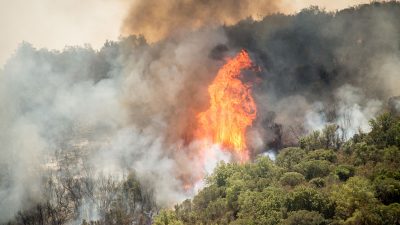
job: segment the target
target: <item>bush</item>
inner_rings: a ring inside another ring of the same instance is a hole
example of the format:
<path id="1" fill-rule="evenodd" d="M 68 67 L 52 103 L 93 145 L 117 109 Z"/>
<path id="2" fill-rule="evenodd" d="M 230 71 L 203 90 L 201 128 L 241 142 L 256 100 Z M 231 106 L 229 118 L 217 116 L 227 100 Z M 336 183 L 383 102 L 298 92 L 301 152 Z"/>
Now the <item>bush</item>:
<path id="1" fill-rule="evenodd" d="M 320 213 L 314 211 L 300 210 L 301 211 L 296 211 L 289 213 L 289 215 L 287 219 L 283 220 L 280 224 L 281 225 L 324 225 L 328 223 Z"/>
<path id="2" fill-rule="evenodd" d="M 295 170 L 305 176 L 307 180 L 309 180 L 316 177 L 323 177 L 327 176 L 330 172 L 330 167 L 331 167 L 329 162 L 324 160 L 309 160 L 311 161 L 306 161 L 301 163 L 296 166 Z"/>
<path id="3" fill-rule="evenodd" d="M 380 206 L 377 210 L 380 216 L 382 224 L 400 224 L 400 204 L 398 203 L 394 203 L 387 206 Z"/>
<path id="4" fill-rule="evenodd" d="M 371 184 L 368 179 L 361 177 L 356 176 L 350 178 L 342 185 L 336 186 L 332 193 L 332 196 L 336 204 L 336 216 L 339 218 L 347 218 L 351 217 L 356 210 L 369 205 L 373 206 L 374 205 L 379 204 L 377 200 L 374 196 L 374 190 Z"/>
<path id="5" fill-rule="evenodd" d="M 375 119 L 370 121 L 371 131 L 368 136 L 368 140 L 369 144 L 373 144 L 381 148 L 392 146 L 400 147 L 400 119 L 396 117 L 389 113 L 385 113 Z"/>
<path id="6" fill-rule="evenodd" d="M 240 211 L 238 215 L 240 222 L 235 224 L 276 224 L 280 221 L 283 216 L 282 208 L 284 203 L 285 196 L 285 192 L 281 189 L 269 187 L 261 192 L 247 191 L 243 192 L 239 197 L 240 207 Z"/>
<path id="7" fill-rule="evenodd" d="M 280 151 L 278 155 L 276 160 L 276 164 L 281 167 L 285 168 L 289 170 L 293 169 L 294 166 L 301 162 L 304 158 L 306 154 L 306 152 L 302 149 L 294 147 L 289 147 L 291 148 L 286 148 Z"/>
<path id="8" fill-rule="evenodd" d="M 393 203 L 400 203 L 400 181 L 394 179 L 389 177 L 383 176 L 378 176 L 374 181 L 375 190 L 376 196 L 381 202 L 387 205 Z"/>
<path id="9" fill-rule="evenodd" d="M 370 145 L 365 142 L 361 142 L 354 145 L 354 164 L 357 165 L 364 165 L 368 162 L 376 163 L 382 160 L 383 155 L 381 151 L 373 145 Z"/>
<path id="10" fill-rule="evenodd" d="M 299 184 L 300 184 L 305 181 L 305 177 L 301 174 L 296 172 L 288 172 L 284 174 L 283 175 L 280 180 L 280 183 L 284 186 L 295 186 Z"/>
<path id="11" fill-rule="evenodd" d="M 338 126 L 333 124 L 334 125 L 329 125 L 325 127 L 322 131 L 323 132 L 317 131 L 315 131 L 311 134 L 307 136 L 300 139 L 300 146 L 301 148 L 307 150 L 305 151 L 310 151 L 318 149 L 327 149 L 338 150 L 342 143 L 342 141 L 339 137 L 338 132 L 337 133 Z"/>
<path id="12" fill-rule="evenodd" d="M 337 157 L 334 151 L 332 150 L 318 149 L 320 150 L 311 151 L 307 154 L 306 159 L 309 160 L 325 160 L 330 162 L 333 163 L 337 161 Z"/>
<path id="13" fill-rule="evenodd" d="M 309 181 L 309 183 L 318 188 L 326 187 L 325 186 L 326 184 L 324 179 L 319 177 L 315 178 L 314 178 Z"/>
<path id="14" fill-rule="evenodd" d="M 161 211 L 154 219 L 153 224 L 156 225 L 183 225 L 183 222 L 178 219 L 173 211 Z"/>
<path id="15" fill-rule="evenodd" d="M 313 188 L 305 187 L 298 187 L 288 195 L 286 202 L 286 206 L 288 211 L 296 211 L 301 210 L 316 211 L 322 214 L 327 218 L 331 218 L 334 214 L 334 206 L 327 196 L 317 190 Z"/>
<path id="16" fill-rule="evenodd" d="M 395 146 L 392 146 L 384 149 L 383 158 L 384 162 L 394 164 L 400 164 L 400 150 L 399 148 Z"/>
<path id="17" fill-rule="evenodd" d="M 353 166 L 347 165 L 340 165 L 336 168 L 335 173 L 339 178 L 341 181 L 345 181 L 349 179 L 350 177 L 354 176 L 355 170 Z"/>

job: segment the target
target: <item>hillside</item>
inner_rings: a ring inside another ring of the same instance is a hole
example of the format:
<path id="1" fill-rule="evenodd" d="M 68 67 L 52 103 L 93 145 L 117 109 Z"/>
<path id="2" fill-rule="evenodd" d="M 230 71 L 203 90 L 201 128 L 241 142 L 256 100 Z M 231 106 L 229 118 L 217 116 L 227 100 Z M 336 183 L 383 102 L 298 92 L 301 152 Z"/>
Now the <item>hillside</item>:
<path id="1" fill-rule="evenodd" d="M 371 131 L 365 134 L 357 134 L 347 142 L 341 142 L 334 125 L 326 127 L 321 133 L 317 131 L 303 138 L 299 142 L 300 147 L 291 147 L 280 150 L 275 162 L 264 156 L 258 158 L 254 163 L 238 164 L 229 164 L 221 163 L 211 176 L 207 177 L 207 187 L 198 193 L 193 199 L 189 199 L 178 205 L 174 209 L 161 212 L 154 220 L 155 225 L 200 224 L 288 224 L 320 225 L 325 224 L 400 224 L 400 118 L 389 114 L 384 114 L 370 121 Z"/>

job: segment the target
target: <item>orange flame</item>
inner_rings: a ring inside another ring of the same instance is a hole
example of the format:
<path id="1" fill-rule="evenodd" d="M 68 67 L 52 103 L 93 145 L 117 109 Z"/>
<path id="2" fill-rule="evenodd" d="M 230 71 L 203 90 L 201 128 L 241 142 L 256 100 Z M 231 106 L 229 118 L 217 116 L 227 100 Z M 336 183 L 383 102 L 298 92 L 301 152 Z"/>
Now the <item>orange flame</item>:
<path id="1" fill-rule="evenodd" d="M 210 107 L 205 111 L 198 114 L 197 117 L 199 127 L 195 134 L 198 138 L 211 140 L 212 144 L 219 144 L 225 149 L 233 150 L 242 162 L 247 161 L 249 157 L 248 150 L 245 137 L 247 128 L 252 125 L 253 121 L 256 117 L 256 105 L 251 92 L 251 86 L 241 81 L 240 78 L 244 75 L 240 72 L 244 69 L 249 69 L 253 67 L 250 57 L 246 51 L 243 50 L 233 58 L 228 59 L 226 63 L 218 72 L 216 77 L 208 88 L 208 92 L 210 97 Z"/>

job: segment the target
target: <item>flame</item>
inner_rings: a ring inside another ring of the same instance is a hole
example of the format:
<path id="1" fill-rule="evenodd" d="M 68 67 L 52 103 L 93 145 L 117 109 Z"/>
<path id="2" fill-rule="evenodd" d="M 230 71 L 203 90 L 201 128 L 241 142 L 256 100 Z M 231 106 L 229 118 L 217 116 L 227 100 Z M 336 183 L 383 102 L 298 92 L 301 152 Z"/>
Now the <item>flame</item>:
<path id="1" fill-rule="evenodd" d="M 218 72 L 216 77 L 208 88 L 208 92 L 210 97 L 210 105 L 207 110 L 198 114 L 197 119 L 199 127 L 196 133 L 197 138 L 210 140 L 212 144 L 217 144 L 226 149 L 233 151 L 240 161 L 244 162 L 249 159 L 249 155 L 246 140 L 246 129 L 251 126 L 257 114 L 256 105 L 251 92 L 251 85 L 245 83 L 240 79 L 244 76 L 241 71 L 244 69 L 249 69 L 253 67 L 250 57 L 246 51 L 242 49 L 234 58 L 228 59 L 226 63 Z"/>

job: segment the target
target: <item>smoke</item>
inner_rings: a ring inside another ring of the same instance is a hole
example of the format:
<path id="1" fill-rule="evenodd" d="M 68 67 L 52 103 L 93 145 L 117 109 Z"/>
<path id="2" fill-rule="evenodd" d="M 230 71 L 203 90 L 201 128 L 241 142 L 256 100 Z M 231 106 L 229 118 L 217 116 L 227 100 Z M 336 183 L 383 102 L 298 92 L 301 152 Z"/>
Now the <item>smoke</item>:
<path id="1" fill-rule="evenodd" d="M 195 113 L 207 105 L 206 85 L 222 62 L 209 58 L 209 53 L 215 45 L 227 42 L 221 29 L 195 32 L 185 38 L 150 46 L 141 38 L 132 37 L 116 42 L 107 42 L 100 51 L 95 51 L 89 47 L 68 47 L 60 52 L 34 48 L 29 44 L 23 43 L 1 71 L 0 97 L 3 105 L 0 111 L 1 124 L 0 139 L 2 144 L 0 164 L 2 173 L 0 183 L 0 217 L 3 223 L 11 218 L 18 210 L 25 209 L 40 201 L 42 180 L 61 165 L 57 160 L 66 160 L 77 152 L 85 158 L 76 162 L 69 162 L 73 167 L 74 173 L 79 174 L 79 168 L 90 167 L 96 176 L 105 175 L 119 179 L 130 171 L 134 171 L 143 185 L 149 189 L 154 189 L 154 197 L 159 204 L 166 206 L 188 197 L 188 193 L 183 188 L 184 180 L 198 179 L 203 173 L 202 168 L 193 172 L 191 161 L 198 162 L 197 153 L 184 143 L 189 140 L 185 136 Z"/>
<path id="2" fill-rule="evenodd" d="M 400 5 L 396 2 L 380 3 L 376 2 L 369 5 L 363 5 L 333 13 L 325 12 L 315 7 L 304 10 L 294 16 L 276 15 L 269 16 L 260 21 L 245 20 L 234 26 L 225 27 L 229 43 L 228 48 L 247 48 L 256 59 L 256 63 L 263 67 L 262 82 L 255 91 L 259 109 L 263 107 L 259 114 L 259 123 L 271 130 L 277 124 L 282 125 L 282 129 L 278 129 L 273 136 L 265 139 L 268 143 L 280 139 L 283 146 L 294 144 L 299 134 L 315 129 L 320 129 L 328 123 L 337 123 L 344 126 L 346 120 L 347 138 L 360 129 L 365 131 L 368 127 L 368 121 L 384 109 L 389 98 L 400 95 L 398 87 L 400 83 L 398 62 L 399 54 L 399 40 L 400 31 L 397 25 L 400 21 Z"/>
<path id="3" fill-rule="evenodd" d="M 264 152 L 268 149 L 278 150 L 283 147 L 295 143 L 298 137 L 314 129 L 321 129 L 325 124 L 336 123 L 344 128 L 343 135 L 349 137 L 360 129 L 367 130 L 368 120 L 382 111 L 391 97 L 400 95 L 399 59 L 400 3 L 375 3 L 328 14 L 313 7 L 294 15 L 275 14 L 256 21 L 244 18 L 272 13 L 279 8 L 278 3 L 261 1 L 201 1 L 169 2 L 141 1 L 136 3 L 125 23 L 127 33 L 141 33 L 151 41 L 161 40 L 149 45 L 143 37 L 131 36 L 116 42 L 107 42 L 98 52 L 89 47 L 68 47 L 61 51 L 37 49 L 26 43 L 22 44 L 0 72 L 0 127 L 0 155 L 0 222 L 6 222 L 19 210 L 26 208 L 41 200 L 42 179 L 50 176 L 53 169 L 60 166 L 56 160 L 59 155 L 69 156 L 79 152 L 83 158 L 74 166 L 78 175 L 81 164 L 91 168 L 96 176 L 109 175 L 119 179 L 133 170 L 145 188 L 154 190 L 155 200 L 161 205 L 170 205 L 194 194 L 184 189 L 186 184 L 201 186 L 199 179 L 216 166 L 219 160 L 231 161 L 230 155 L 215 146 L 207 152 L 199 152 L 198 144 L 193 138 L 196 115 L 208 107 L 207 87 L 223 63 L 223 58 L 232 55 L 242 48 L 247 49 L 255 62 L 261 69 L 253 91 L 258 110 L 258 119 L 248 134 L 254 152 Z M 398 98 L 391 98 L 395 109 L 399 104 Z M 172 29 L 179 25 L 182 30 Z"/>
<path id="4" fill-rule="evenodd" d="M 296 1 L 286 0 L 221 0 L 217 1 L 209 0 L 165 0 L 161 1 L 153 0 L 147 0 L 145 1 L 136 1 L 131 5 L 129 13 L 125 19 L 121 29 L 123 35 L 143 35 L 149 42 L 155 42 L 171 36 L 184 35 L 188 32 L 204 27 L 227 25 L 233 25 L 243 19 L 250 18 L 257 20 L 262 19 L 264 16 L 279 13 L 295 13 L 312 5 L 318 6 L 331 11 L 345 8 L 349 6 L 370 2 L 368 0 L 336 1 L 334 2 L 326 0 L 321 1 L 305 0 Z"/>
<path id="5" fill-rule="evenodd" d="M 222 0 L 218 1 L 206 0 L 196 1 L 198 0 L 184 0 L 186 1 L 177 0 L 161 1 L 153 0 L 147 1 L 136 1 L 131 7 L 130 13 L 125 20 L 122 30 L 122 34 L 141 34 L 145 36 L 147 40 L 152 42 L 161 40 L 168 36 L 178 34 L 179 32 L 190 31 L 207 26 L 212 26 L 226 24 L 230 25 L 234 24 L 240 20 L 248 17 L 259 18 L 268 14 L 278 11 L 280 3 L 278 0 L 265 1 L 261 0 Z"/>
<path id="6" fill-rule="evenodd" d="M 361 89 L 352 86 L 344 85 L 338 89 L 335 95 L 339 103 L 337 111 L 338 116 L 335 122 L 342 128 L 344 133 L 342 135 L 347 139 L 351 137 L 360 131 L 367 132 L 369 131 L 369 121 L 382 109 L 383 103 L 379 100 L 373 98 L 369 99 L 366 99 Z"/>
<path id="7" fill-rule="evenodd" d="M 95 75 L 101 68 L 102 61 L 96 62 L 96 54 L 92 49 L 78 48 L 69 48 L 61 53 L 44 50 L 37 50 L 26 44 L 22 44 L 11 60 L 7 63 L 1 73 L 1 92 L 0 96 L 2 104 L 1 116 L 2 128 L 0 132 L 0 139 L 2 144 L 0 161 L 1 171 L 4 171 L 0 184 L 1 188 L 0 217 L 3 221 L 12 217 L 17 210 L 26 208 L 40 200 L 42 178 L 47 176 L 43 167 L 55 157 L 55 153 L 60 149 L 66 152 L 72 150 L 73 145 L 88 140 L 90 135 L 82 132 L 80 127 L 85 127 L 95 131 L 94 135 L 99 139 L 103 138 L 107 131 L 116 127 L 123 117 L 117 107 L 115 83 L 109 79 L 97 80 Z"/>

